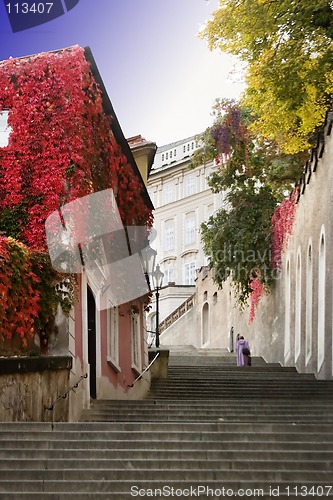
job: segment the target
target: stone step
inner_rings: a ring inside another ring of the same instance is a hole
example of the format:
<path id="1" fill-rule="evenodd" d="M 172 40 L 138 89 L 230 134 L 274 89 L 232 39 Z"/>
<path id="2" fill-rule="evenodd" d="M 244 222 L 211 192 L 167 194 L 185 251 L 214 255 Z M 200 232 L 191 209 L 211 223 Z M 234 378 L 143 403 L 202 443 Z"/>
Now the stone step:
<path id="1" fill-rule="evenodd" d="M 16 449 L 3 447 L 0 451 L 0 469 L 14 469 L 21 468 L 21 464 L 25 463 L 29 458 L 36 467 L 38 461 L 42 461 L 41 468 L 60 468 L 61 463 L 66 464 L 72 469 L 86 467 L 87 462 L 94 460 L 91 466 L 95 463 L 113 463 L 120 460 L 133 461 L 137 464 L 137 460 L 153 460 L 160 459 L 168 461 L 173 460 L 196 460 L 199 464 L 203 460 L 208 462 L 221 461 L 230 461 L 234 463 L 239 461 L 244 448 L 240 448 L 238 443 L 236 449 L 224 449 L 221 445 L 220 450 L 212 441 L 206 449 L 192 446 L 189 450 L 190 442 L 186 448 L 178 446 L 173 449 L 162 449 L 155 446 L 147 453 L 146 442 L 141 442 L 141 448 L 130 448 L 128 441 L 127 448 L 117 448 L 117 446 L 111 446 L 107 449 L 89 449 L 83 446 L 77 449 L 65 448 L 65 442 L 62 449 L 49 449 L 33 448 L 33 442 L 30 448 Z M 246 459 L 257 462 L 269 462 L 270 467 L 274 461 L 279 464 L 293 462 L 294 464 L 304 462 L 313 462 L 324 468 L 333 461 L 333 449 L 314 450 L 308 449 L 292 450 L 276 449 L 273 442 L 268 449 L 255 448 L 258 443 L 247 443 Z M 46 467 L 44 460 L 54 462 Z"/>
<path id="2" fill-rule="evenodd" d="M 147 399 L 166 399 L 177 398 L 185 400 L 193 399 L 196 395 L 198 400 L 204 400 L 210 397 L 213 399 L 218 399 L 225 400 L 232 399 L 239 394 L 241 396 L 241 390 L 236 395 L 235 390 L 225 391 L 204 391 L 201 393 L 196 393 L 187 391 L 181 392 L 166 390 L 151 392 Z M 244 396 L 244 401 L 250 400 L 254 397 L 260 396 L 263 399 L 271 400 L 286 399 L 286 393 L 275 391 L 274 393 L 256 390 L 252 391 L 247 391 L 246 399 Z M 333 396 L 323 393 L 314 395 L 308 392 L 301 393 L 299 390 L 294 392 L 290 391 L 289 396 L 290 398 L 301 401 L 305 399 L 311 399 L 314 401 L 330 400 Z"/>
<path id="3" fill-rule="evenodd" d="M 326 422 L 330 424 L 333 420 L 333 408 L 320 407 L 310 408 L 297 408 L 297 406 L 286 408 L 265 407 L 257 408 L 254 406 L 244 405 L 232 408 L 226 406 L 212 407 L 204 409 L 200 409 L 195 407 L 189 408 L 164 406 L 159 407 L 155 406 L 146 408 L 141 406 L 136 407 L 132 405 L 114 408 L 105 406 L 101 407 L 97 406 L 83 412 L 81 418 L 82 421 L 109 421 L 158 422 L 175 420 L 198 421 L 219 421 L 224 419 L 228 419 L 234 421 L 257 422 L 258 420 L 270 422 L 278 422 L 276 421 L 307 423 L 312 422 L 315 424 Z"/>
<path id="4" fill-rule="evenodd" d="M 301 423 L 305 422 L 315 424 L 317 421 L 331 423 L 333 415 L 323 416 L 319 419 L 317 415 L 307 415 L 305 418 L 301 415 L 292 415 L 288 416 L 280 415 L 254 415 L 252 419 L 255 422 L 277 422 L 275 423 L 284 422 Z M 81 419 L 82 421 L 91 422 L 125 422 L 129 421 L 144 422 L 148 420 L 152 421 L 156 421 L 155 415 L 147 417 L 138 415 L 133 415 L 115 416 L 107 414 L 95 413 L 90 413 L 92 414 L 83 415 Z M 212 422 L 216 421 L 247 422 L 250 417 L 247 415 L 226 415 L 220 414 L 215 416 L 203 414 L 204 415 L 195 415 L 185 418 L 189 422 Z M 171 414 L 167 414 L 160 418 L 159 421 L 168 422 L 178 422 L 184 420 L 184 416 L 180 414 L 173 415 Z"/>
<path id="5" fill-rule="evenodd" d="M 126 418 L 135 421 L 136 417 L 145 418 L 152 420 L 160 421 L 161 417 L 166 420 L 170 418 L 179 417 L 189 420 L 196 418 L 201 420 L 206 418 L 217 419 L 222 416 L 231 418 L 238 417 L 265 417 L 269 418 L 284 417 L 288 420 L 293 417 L 307 420 L 310 418 L 317 418 L 319 422 L 322 419 L 329 419 L 332 423 L 333 410 L 323 412 L 319 409 L 315 411 L 309 409 L 305 415 L 302 410 L 293 409 L 283 410 L 266 409 L 258 410 L 254 408 L 242 408 L 231 410 L 221 408 L 205 410 L 193 410 L 171 409 L 169 407 L 167 412 L 163 408 L 152 410 L 140 408 L 136 410 L 135 408 L 125 409 L 125 408 L 117 410 L 111 408 L 93 409 L 85 411 L 83 418 L 91 416 L 109 417 L 111 419 L 119 419 Z"/>
<path id="6" fill-rule="evenodd" d="M 159 400 L 154 400 L 146 400 L 146 404 L 136 404 L 133 402 L 129 404 L 113 404 L 112 402 L 103 404 L 92 404 L 88 411 L 111 411 L 116 414 L 127 412 L 150 414 L 155 411 L 157 415 L 166 411 L 186 413 L 191 412 L 218 412 L 223 411 L 229 413 L 234 413 L 239 411 L 247 412 L 251 411 L 256 412 L 274 413 L 278 412 L 291 413 L 302 413 L 307 412 L 320 414 L 324 411 L 328 413 L 333 412 L 333 405 L 327 400 L 322 403 L 320 401 L 315 405 L 304 404 L 302 400 L 299 405 L 295 401 L 290 401 L 289 404 L 284 403 L 276 405 L 274 401 L 266 400 L 266 404 L 257 405 L 251 400 L 246 402 L 244 406 L 244 398 L 236 403 L 231 401 L 227 404 L 222 400 L 211 401 L 211 403 L 204 407 L 198 403 L 192 404 L 190 400 L 183 402 L 177 402 L 171 403 L 167 401 Z"/>
<path id="7" fill-rule="evenodd" d="M 44 478 L 48 480 L 79 480 L 82 476 L 82 469 L 88 472 L 91 478 L 102 478 L 107 472 L 108 478 L 113 478 L 115 472 L 118 478 L 122 477 L 128 473 L 127 478 L 131 477 L 137 471 L 146 471 L 148 479 L 151 470 L 169 472 L 187 471 L 185 473 L 200 471 L 205 471 L 207 478 L 219 471 L 230 471 L 249 470 L 256 471 L 256 476 L 270 472 L 278 473 L 310 471 L 317 474 L 322 474 L 332 471 L 333 459 L 312 460 L 300 460 L 296 462 L 290 459 L 284 460 L 264 460 L 259 458 L 243 459 L 232 459 L 228 457 L 224 459 L 210 459 L 202 457 L 195 458 L 187 457 L 182 459 L 168 458 L 158 461 L 147 457 L 143 459 L 131 457 L 125 460 L 117 458 L 107 459 L 96 458 L 92 462 L 91 458 L 72 459 L 38 458 L 8 458 L 0 464 L 0 481 L 8 479 L 15 480 L 40 480 Z"/>
<path id="8" fill-rule="evenodd" d="M 202 470 L 194 469 L 176 469 L 172 470 L 167 468 L 134 469 L 124 467 L 119 469 L 96 469 L 74 470 L 63 469 L 57 470 L 40 470 L 22 471 L 21 479 L 18 472 L 13 478 L 7 474 L 7 479 L 1 479 L 0 486 L 0 493 L 13 490 L 22 492 L 43 491 L 43 482 L 46 491 L 80 491 L 84 492 L 95 491 L 114 491 L 113 483 L 122 481 L 124 485 L 129 482 L 144 481 L 148 484 L 152 481 L 157 481 L 161 484 L 167 484 L 171 482 L 191 481 L 192 483 L 219 480 L 223 484 L 227 482 L 237 482 L 244 473 L 244 469 L 236 469 L 224 468 Z M 311 469 L 277 470 L 269 470 L 265 469 L 256 470 L 253 475 L 259 484 L 266 481 L 276 482 L 281 481 L 288 481 L 292 484 L 296 482 L 301 483 L 311 477 L 311 481 L 325 485 L 331 484 L 332 480 L 331 470 L 320 471 Z M 52 483 L 57 483 L 56 490 Z M 246 471 L 252 470 L 248 466 Z"/>
<path id="9" fill-rule="evenodd" d="M 252 401 L 244 405 L 244 401 L 239 403 L 238 405 L 234 404 L 226 405 L 224 401 L 218 400 L 216 405 L 210 405 L 203 409 L 198 405 L 185 405 L 178 404 L 172 405 L 167 403 L 163 405 L 163 401 L 150 400 L 156 404 L 138 405 L 98 405 L 94 405 L 86 412 L 110 412 L 121 415 L 127 413 L 151 415 L 153 412 L 157 416 L 165 414 L 165 412 L 178 412 L 184 414 L 188 414 L 192 412 L 214 413 L 218 413 L 222 411 L 226 414 L 234 414 L 239 412 L 243 413 L 266 414 L 271 414 L 282 413 L 287 415 L 292 413 L 299 414 L 306 416 L 305 412 L 313 414 L 322 415 L 324 411 L 327 415 L 333 413 L 333 406 L 329 404 L 325 405 L 320 404 L 311 406 L 302 405 L 298 405 L 293 402 L 288 405 L 275 405 L 268 400 L 266 405 L 256 406 Z M 151 402 L 148 399 L 147 403 Z"/>
<path id="10" fill-rule="evenodd" d="M 153 385 L 162 385 L 160 386 L 169 385 L 183 387 L 187 385 L 193 385 L 193 382 L 204 385 L 208 385 L 212 384 L 217 385 L 222 385 L 238 386 L 244 383 L 253 383 L 257 385 L 261 385 L 265 384 L 273 387 L 286 386 L 292 382 L 294 387 L 307 387 L 318 389 L 333 389 L 333 381 L 324 380 L 318 381 L 314 379 L 310 378 L 301 379 L 297 377 L 294 381 L 291 377 L 271 377 L 273 378 L 250 375 L 239 377 L 228 377 L 230 376 L 223 377 L 213 376 L 205 378 L 197 376 L 191 376 L 186 374 L 182 378 L 169 376 L 167 379 L 155 379 L 152 381 Z"/>
<path id="11" fill-rule="evenodd" d="M 148 435 L 155 434 L 158 427 L 158 435 L 164 434 L 168 435 L 181 433 L 206 435 L 210 433 L 214 434 L 229 435 L 239 433 L 246 434 L 249 436 L 257 436 L 258 434 L 273 433 L 277 435 L 281 435 L 293 433 L 298 434 L 313 432 L 314 426 L 310 424 L 278 424 L 272 423 L 258 424 L 249 422 L 247 423 L 193 423 L 181 422 L 176 424 L 165 422 L 161 423 L 157 422 L 146 422 L 138 423 L 134 422 L 114 423 L 86 423 L 82 422 L 72 423 L 62 423 L 0 423 L 0 439 L 8 439 L 9 435 L 13 439 L 28 439 L 33 438 L 38 440 L 48 439 L 46 440 L 58 439 L 62 436 L 71 439 L 80 439 L 84 438 L 104 439 L 113 434 L 119 432 L 131 434 L 144 433 Z M 315 434 L 325 434 L 329 435 L 333 434 L 333 425 L 319 423 L 315 428 Z"/>
<path id="12" fill-rule="evenodd" d="M 38 492 L 41 493 L 64 493 L 68 494 L 77 493 L 94 493 L 97 491 L 100 493 L 127 493 L 129 499 L 131 496 L 131 491 L 139 491 L 139 489 L 150 490 L 160 490 L 165 487 L 181 490 L 197 488 L 201 486 L 207 487 L 221 491 L 221 488 L 229 489 L 236 492 L 240 489 L 263 491 L 268 496 L 269 491 L 273 488 L 279 488 L 285 492 L 287 488 L 291 489 L 297 486 L 299 494 L 302 491 L 301 488 L 306 486 L 309 490 L 314 486 L 318 490 L 332 493 L 331 487 L 332 479 L 324 477 L 309 479 L 303 477 L 299 480 L 295 478 L 297 475 L 295 471 L 285 475 L 274 481 L 273 475 L 268 474 L 266 479 L 261 478 L 251 479 L 246 478 L 242 480 L 238 478 L 244 477 L 242 471 L 217 471 L 216 479 L 199 479 L 187 478 L 182 470 L 183 479 L 168 479 L 169 475 L 165 477 L 152 479 L 148 478 L 128 479 L 119 479 L 109 480 L 104 478 L 95 480 L 86 479 L 82 479 L 78 481 L 46 481 L 42 480 L 38 481 L 18 481 L 14 483 L 9 480 L 0 482 L 1 500 L 3 500 L 3 492 L 28 493 Z M 237 476 L 235 479 L 231 479 L 228 475 Z M 313 497 L 312 495 L 308 498 L 319 498 L 319 496 Z M 152 475 L 156 471 L 151 471 Z M 293 475 L 293 479 L 289 478 Z"/>
<path id="13" fill-rule="evenodd" d="M 140 408 L 152 410 L 157 408 L 165 410 L 182 408 L 186 410 L 197 410 L 203 407 L 206 409 L 224 409 L 229 410 L 238 409 L 244 405 L 244 397 L 236 399 L 229 399 L 227 404 L 222 400 L 216 400 L 206 399 L 205 401 L 199 400 L 194 400 L 178 401 L 173 399 L 167 400 L 150 399 L 140 400 L 94 400 L 91 405 L 91 409 L 126 409 L 130 410 L 133 408 L 140 410 Z M 251 404 L 245 408 L 254 408 L 260 411 L 268 409 L 274 410 L 278 409 L 285 410 L 297 408 L 303 411 L 314 410 L 322 411 L 325 410 L 329 411 L 333 409 L 333 400 L 329 400 L 317 401 L 315 406 L 312 401 L 306 400 L 298 402 L 288 399 L 279 399 L 278 404 L 274 401 L 258 399 L 251 399 Z"/>
<path id="14" fill-rule="evenodd" d="M 159 497 L 161 487 L 155 486 L 157 494 L 154 494 L 154 490 L 148 490 L 148 496 L 143 496 L 147 490 L 144 485 L 141 488 L 135 484 L 133 492 L 84 493 L 79 493 L 71 492 L 70 497 L 75 500 L 117 500 L 139 498 Z M 272 500 L 274 496 L 282 499 L 295 498 L 300 498 L 301 486 L 298 487 L 298 494 L 293 494 L 291 485 L 282 486 L 279 491 L 271 485 L 266 486 L 268 489 L 265 495 L 263 489 L 258 487 L 254 495 L 256 496 L 251 495 L 251 489 L 244 484 L 240 494 L 244 498 L 256 499 L 260 497 L 263 500 Z M 69 500 L 66 493 L 45 493 L 6 493 L 1 495 L 1 500 Z M 224 496 L 231 497 L 235 497 L 237 490 L 228 490 L 225 486 L 225 490 L 220 489 L 224 487 L 214 484 L 199 485 L 208 491 L 199 497 L 202 498 L 208 498 L 214 500 L 221 500 L 223 491 L 226 491 Z M 165 485 L 168 489 L 164 491 L 164 496 L 172 498 L 171 494 L 176 498 L 188 498 L 190 494 L 194 495 L 198 498 L 196 490 L 190 491 L 191 486 L 186 487 L 179 491 L 177 488 L 171 485 Z M 333 499 L 333 495 L 327 494 L 327 490 L 322 490 L 321 485 L 316 488 L 322 498 L 322 491 L 326 492 L 324 498 Z M 311 491 L 311 485 L 308 485 L 308 490 Z M 244 491 L 249 493 L 244 497 Z M 184 491 L 184 497 L 180 496 Z M 287 487 L 289 489 L 287 494 Z M 174 488 L 173 492 L 171 488 Z M 311 495 L 309 498 L 313 498 Z"/>
<path id="15" fill-rule="evenodd" d="M 199 451 L 203 453 L 208 452 L 225 450 L 253 452 L 260 451 L 285 451 L 289 452 L 298 451 L 305 453 L 321 450 L 325 452 L 333 450 L 332 440 L 322 439 L 318 441 L 318 436 L 314 438 L 304 435 L 294 437 L 290 435 L 288 439 L 282 440 L 272 439 L 272 435 L 266 435 L 266 439 L 255 439 L 247 440 L 239 436 L 230 440 L 202 439 L 194 439 L 191 435 L 186 439 L 170 439 L 166 441 L 156 440 L 151 438 L 143 439 L 137 438 L 136 440 L 123 438 L 119 439 L 87 440 L 89 439 L 75 440 L 60 440 L 48 441 L 50 440 L 39 441 L 26 439 L 22 441 L 16 440 L 2 440 L 1 445 L 2 449 L 19 450 L 43 450 L 58 451 L 85 450 L 85 453 L 92 453 L 100 451 L 121 450 L 137 450 L 146 449 L 146 454 L 155 451 L 169 452 L 167 451 Z"/>

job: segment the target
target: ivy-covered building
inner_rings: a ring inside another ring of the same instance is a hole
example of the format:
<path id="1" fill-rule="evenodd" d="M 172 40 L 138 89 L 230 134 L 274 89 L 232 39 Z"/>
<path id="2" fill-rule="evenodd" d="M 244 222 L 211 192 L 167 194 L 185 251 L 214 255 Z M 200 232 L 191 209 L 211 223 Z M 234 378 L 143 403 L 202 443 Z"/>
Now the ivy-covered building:
<path id="1" fill-rule="evenodd" d="M 153 206 L 145 186 L 156 149 L 155 143 L 147 143 L 145 150 L 140 150 L 139 168 L 124 136 L 90 49 L 74 46 L 64 49 L 0 62 L 0 249 L 1 253 L 0 266 L 2 285 L 0 296 L 0 344 L 28 352 L 40 350 L 45 356 L 56 353 L 71 354 L 73 362 L 68 386 L 86 373 L 89 377 L 80 386 L 69 410 L 70 418 L 75 419 L 83 407 L 88 405 L 90 398 L 132 397 L 147 389 L 148 384 L 140 381 L 131 389 L 133 382 L 148 362 L 144 310 L 149 300 L 149 291 L 138 256 L 153 221 L 152 212 Z M 20 249 L 21 263 L 12 260 L 13 247 Z M 138 274 L 141 288 L 133 289 L 133 273 Z"/>

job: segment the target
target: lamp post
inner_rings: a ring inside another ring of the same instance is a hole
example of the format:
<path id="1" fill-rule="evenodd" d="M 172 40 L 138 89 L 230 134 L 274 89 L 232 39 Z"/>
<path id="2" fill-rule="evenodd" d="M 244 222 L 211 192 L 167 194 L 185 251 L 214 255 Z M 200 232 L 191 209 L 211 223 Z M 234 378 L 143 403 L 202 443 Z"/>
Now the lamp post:
<path id="1" fill-rule="evenodd" d="M 157 264 L 155 269 L 152 274 L 155 289 L 156 301 L 156 323 L 155 338 L 155 342 L 156 348 L 159 348 L 159 291 L 162 286 L 163 278 L 164 278 L 164 274 L 160 269 L 160 268 L 159 264 Z"/>
<path id="2" fill-rule="evenodd" d="M 151 290 L 149 275 L 150 277 L 153 273 L 155 269 L 155 263 L 157 252 L 157 251 L 150 247 L 148 240 L 146 240 L 146 242 L 145 246 L 141 251 L 141 258 L 143 270 L 149 287 Z"/>
<path id="3" fill-rule="evenodd" d="M 141 252 L 141 254 L 143 269 L 149 287 L 151 290 L 150 275 L 152 279 L 152 284 L 154 288 L 151 292 L 155 292 L 156 298 L 156 319 L 155 342 L 156 348 L 160 347 L 159 346 L 159 290 L 161 289 L 164 276 L 164 273 L 160 269 L 159 263 L 155 267 L 155 262 L 157 253 L 156 250 L 152 249 L 148 243 Z"/>

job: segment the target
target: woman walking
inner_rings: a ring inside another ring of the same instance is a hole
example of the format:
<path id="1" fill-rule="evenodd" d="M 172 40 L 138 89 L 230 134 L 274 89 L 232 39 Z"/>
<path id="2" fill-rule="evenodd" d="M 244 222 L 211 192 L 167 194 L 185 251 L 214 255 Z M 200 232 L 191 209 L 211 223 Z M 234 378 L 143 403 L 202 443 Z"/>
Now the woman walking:
<path id="1" fill-rule="evenodd" d="M 244 339 L 245 338 L 241 335 L 237 341 L 236 347 L 237 357 L 237 366 L 251 366 L 251 355 L 248 341 Z"/>

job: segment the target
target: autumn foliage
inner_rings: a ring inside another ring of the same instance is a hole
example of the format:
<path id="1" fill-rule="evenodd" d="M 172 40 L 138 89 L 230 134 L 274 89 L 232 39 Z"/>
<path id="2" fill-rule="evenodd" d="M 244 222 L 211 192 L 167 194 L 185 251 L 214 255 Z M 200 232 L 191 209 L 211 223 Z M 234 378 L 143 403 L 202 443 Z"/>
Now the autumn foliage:
<path id="1" fill-rule="evenodd" d="M 15 329 L 22 338 L 32 335 L 43 305 L 35 285 L 39 278 L 32 273 L 29 261 L 29 250 L 47 252 L 45 232 L 45 222 L 48 216 L 68 202 L 103 189 L 113 188 L 124 225 L 139 224 L 152 225 L 152 212 L 145 204 L 142 194 L 143 186 L 122 152 L 112 133 L 110 119 L 103 111 L 101 92 L 94 78 L 82 48 L 76 46 L 64 50 L 18 59 L 10 59 L 0 63 L 0 111 L 8 109 L 8 124 L 11 128 L 8 145 L 0 149 L 0 231 L 3 236 L 15 238 L 25 245 L 2 237 L 0 249 L 0 281 L 1 285 L 0 334 L 10 337 Z M 15 258 L 11 255 L 15 246 Z M 18 283 L 13 279 L 18 276 Z"/>
<path id="2" fill-rule="evenodd" d="M 38 289 L 35 285 L 39 280 L 37 276 L 33 271 L 30 251 L 26 246 L 11 238 L 0 237 L 0 307 L 1 315 L 0 330 L 1 334 L 0 341 L 6 339 L 11 340 L 15 333 L 21 337 L 23 346 L 26 346 L 28 339 L 34 336 L 35 330 L 34 331 L 35 320 L 40 311 L 40 293 Z"/>
<path id="3" fill-rule="evenodd" d="M 296 207 L 296 196 L 297 192 L 295 189 L 290 197 L 282 201 L 275 210 L 272 219 L 272 265 L 273 269 L 279 270 L 281 269 L 282 255 L 288 240 L 292 233 Z"/>

